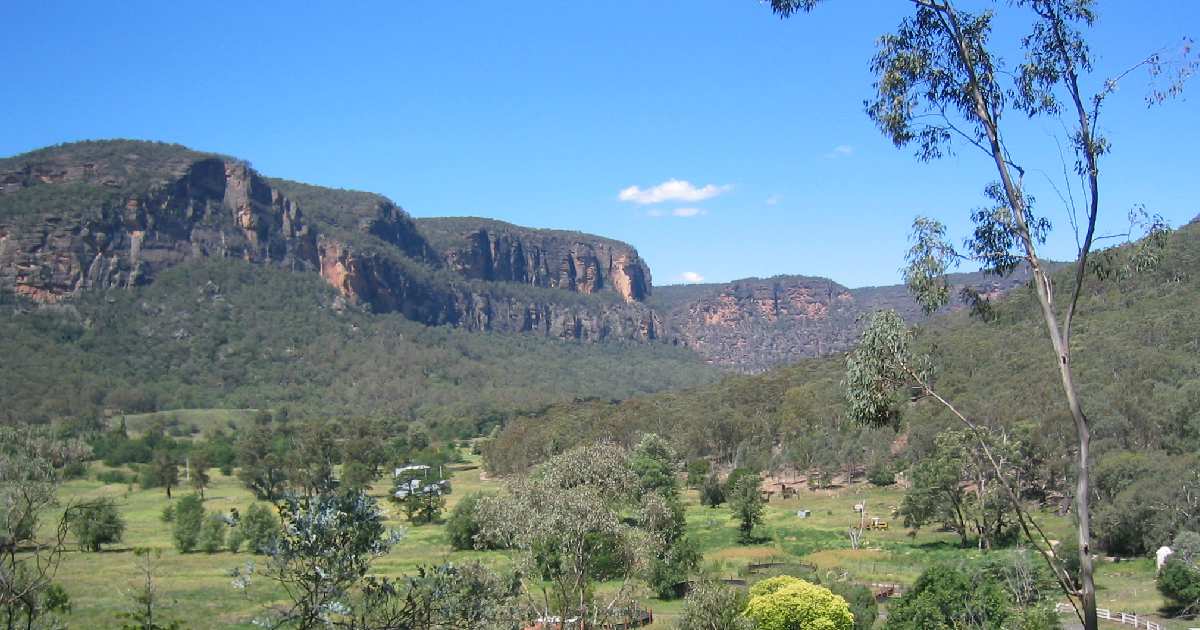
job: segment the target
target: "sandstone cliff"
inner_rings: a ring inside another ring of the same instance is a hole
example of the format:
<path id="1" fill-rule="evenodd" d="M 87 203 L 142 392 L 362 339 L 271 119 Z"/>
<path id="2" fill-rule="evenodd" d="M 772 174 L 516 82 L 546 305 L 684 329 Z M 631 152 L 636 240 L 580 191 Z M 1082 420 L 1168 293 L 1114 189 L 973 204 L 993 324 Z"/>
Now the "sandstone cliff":
<path id="1" fill-rule="evenodd" d="M 472 217 L 418 219 L 418 226 L 440 249 L 447 267 L 467 277 L 480 280 L 515 282 L 539 287 L 563 289 L 584 294 L 611 291 L 617 293 L 626 302 L 642 302 L 651 293 L 651 276 L 649 268 L 632 247 L 624 243 L 591 235 L 568 231 L 525 228 L 494 220 Z"/>
<path id="2" fill-rule="evenodd" d="M 758 372 L 804 358 L 848 350 L 858 338 L 864 316 L 881 309 L 894 309 L 913 324 L 927 319 L 904 285 L 849 289 L 829 279 L 803 276 L 779 276 L 765 279 L 751 278 L 723 284 L 660 286 L 652 303 L 665 313 L 672 332 L 711 363 L 744 372 Z M 961 288 L 968 287 L 993 300 L 1028 280 L 1027 274 L 1019 271 L 1003 278 L 976 273 L 950 275 L 956 296 Z M 947 309 L 963 307 L 957 304 Z"/>
<path id="3" fill-rule="evenodd" d="M 160 270 L 199 257 L 224 257 L 320 275 L 349 301 L 379 311 L 397 311 L 420 323 L 452 325 L 479 331 L 525 332 L 580 340 L 627 339 L 646 341 L 661 338 L 662 318 L 637 301 L 649 293 L 649 273 L 633 251 L 575 243 L 570 261 L 574 270 L 544 277 L 523 291 L 495 281 L 511 278 L 472 268 L 444 268 L 443 255 L 434 249 L 403 210 L 380 195 L 330 189 L 262 177 L 243 161 L 159 143 L 112 141 L 68 144 L 0 160 L 0 287 L 48 303 L 67 299 L 89 289 L 117 289 L 151 282 Z M 583 298 L 610 288 L 627 302 Z M 559 250 L 533 245 L 546 261 Z"/>

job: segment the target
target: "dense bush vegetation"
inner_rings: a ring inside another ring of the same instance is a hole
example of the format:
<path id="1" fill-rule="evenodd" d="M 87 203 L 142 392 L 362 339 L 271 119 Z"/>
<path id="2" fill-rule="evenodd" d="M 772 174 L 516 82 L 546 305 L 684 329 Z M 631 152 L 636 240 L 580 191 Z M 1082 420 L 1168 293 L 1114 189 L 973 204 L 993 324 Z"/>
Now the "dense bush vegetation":
<path id="1" fill-rule="evenodd" d="M 103 545 L 121 542 L 125 531 L 125 523 L 112 499 L 103 498 L 74 507 L 69 514 L 69 518 L 71 529 L 81 549 L 94 552 L 100 551 Z"/>
<path id="2" fill-rule="evenodd" d="M 1100 546 L 1116 554 L 1140 555 L 1170 541 L 1178 530 L 1198 527 L 1195 497 L 1200 496 L 1200 420 L 1200 336 L 1200 310 L 1194 308 L 1200 291 L 1200 223 L 1193 223 L 1170 234 L 1154 268 L 1139 274 L 1115 274 L 1090 281 L 1080 303 L 1075 364 L 1093 428 L 1092 450 L 1096 463 L 1094 534 Z M 803 362 L 760 375 L 730 377 L 712 385 L 613 402 L 588 401 L 551 405 L 538 413 L 518 415 L 483 449 L 489 468 L 501 473 L 519 470 L 582 439 L 610 438 L 629 444 L 645 431 L 666 435 L 683 458 L 708 460 L 719 466 L 807 473 L 810 484 L 826 484 L 866 476 L 881 484 L 892 481 L 891 473 L 905 473 L 911 482 L 914 462 L 933 461 L 948 430 L 963 428 L 959 421 L 937 406 L 903 403 L 895 428 L 864 429 L 846 419 L 842 394 L 843 358 L 835 357 Z M 1060 504 L 1072 493 L 1073 428 L 1062 402 L 1054 364 L 1047 360 L 1034 298 L 1025 287 L 994 304 L 986 320 L 965 311 L 936 319 L 919 331 L 914 343 L 933 356 L 940 388 L 962 411 L 991 429 L 993 443 L 1004 445 L 1006 475 L 1017 481 L 1023 498 Z M 993 529 L 988 540 L 1011 540 L 1013 523 L 1004 512 L 1004 498 L 993 483 L 995 495 L 981 503 L 977 523 L 963 525 L 964 541 L 979 524 Z M 966 450 L 949 472 L 965 484 L 993 474 Z M 1122 248 L 1102 253 L 1110 267 L 1120 269 L 1130 251 Z M 706 504 L 718 501 L 715 484 L 701 487 Z"/>
<path id="3" fill-rule="evenodd" d="M 0 366 L 0 420 L 19 423 L 67 420 L 92 428 L 105 409 L 127 413 L 182 408 L 290 408 L 299 415 L 358 416 L 422 422 L 439 435 L 466 437 L 482 434 L 517 414 L 580 398 L 611 399 L 709 381 L 716 374 L 687 351 L 660 344 L 584 344 L 518 335 L 470 333 L 446 327 L 425 327 L 393 314 L 370 314 L 351 308 L 334 310 L 335 292 L 314 275 L 263 268 L 233 261 L 211 260 L 176 267 L 161 274 L 153 284 L 130 292 L 88 293 L 64 309 L 37 308 L 8 295 L 0 303 L 0 349 L 7 358 Z M 105 448 L 103 456 L 115 463 L 149 460 L 139 444 L 126 444 L 127 452 Z"/>

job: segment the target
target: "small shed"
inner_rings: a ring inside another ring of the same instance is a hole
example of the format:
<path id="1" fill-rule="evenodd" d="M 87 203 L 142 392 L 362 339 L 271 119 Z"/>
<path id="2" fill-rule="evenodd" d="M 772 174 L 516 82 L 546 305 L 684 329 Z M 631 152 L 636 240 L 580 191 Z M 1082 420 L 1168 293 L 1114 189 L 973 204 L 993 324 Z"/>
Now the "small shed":
<path id="1" fill-rule="evenodd" d="M 430 466 L 417 464 L 415 465 L 408 465 L 394 469 L 394 476 L 397 477 L 410 473 L 423 473 L 430 470 Z"/>
<path id="2" fill-rule="evenodd" d="M 811 510 L 805 509 L 798 509 L 795 515 L 799 518 L 809 518 L 811 515 Z"/>

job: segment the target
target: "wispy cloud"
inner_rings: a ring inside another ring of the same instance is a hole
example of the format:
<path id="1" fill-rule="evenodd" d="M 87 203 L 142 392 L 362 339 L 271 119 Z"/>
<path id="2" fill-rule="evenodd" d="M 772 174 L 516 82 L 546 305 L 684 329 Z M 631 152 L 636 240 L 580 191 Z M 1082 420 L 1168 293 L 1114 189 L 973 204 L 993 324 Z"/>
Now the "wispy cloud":
<path id="1" fill-rule="evenodd" d="M 854 153 L 854 146 L 842 144 L 835 147 L 828 153 L 824 156 L 827 158 L 840 158 L 852 156 Z"/>
<path id="2" fill-rule="evenodd" d="M 620 191 L 618 195 L 618 200 L 640 204 L 652 204 L 670 201 L 695 202 L 706 200 L 717 196 L 732 189 L 732 185 L 720 185 L 708 184 L 698 188 L 686 180 L 670 179 L 645 190 L 636 185 L 628 187 Z"/>
<path id="3" fill-rule="evenodd" d="M 686 271 L 679 274 L 679 279 L 685 282 L 692 283 L 704 282 L 704 276 L 694 271 Z"/>
<path id="4" fill-rule="evenodd" d="M 707 211 L 700 208 L 692 207 L 683 207 L 672 210 L 672 215 L 676 217 L 690 218 L 702 215 L 707 214 Z"/>
<path id="5" fill-rule="evenodd" d="M 771 206 L 777 205 L 782 199 L 782 196 L 777 194 L 772 194 L 765 199 L 765 204 Z"/>

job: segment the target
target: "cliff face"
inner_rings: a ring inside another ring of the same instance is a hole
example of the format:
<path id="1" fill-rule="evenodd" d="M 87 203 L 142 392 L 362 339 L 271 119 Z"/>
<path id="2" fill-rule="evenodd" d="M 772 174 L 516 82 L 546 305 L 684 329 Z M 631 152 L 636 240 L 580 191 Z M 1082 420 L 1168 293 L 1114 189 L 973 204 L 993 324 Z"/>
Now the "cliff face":
<path id="1" fill-rule="evenodd" d="M 561 289 L 587 294 L 609 291 L 617 293 L 627 303 L 644 301 L 651 293 L 651 276 L 649 268 L 632 247 L 624 243 L 598 237 L 565 231 L 528 229 L 493 220 L 466 217 L 419 219 L 418 225 L 431 241 L 438 243 L 447 267 L 469 278 L 487 281 L 513 282 L 539 287 Z"/>
<path id="2" fill-rule="evenodd" d="M 162 269 L 194 257 L 213 256 L 242 258 L 247 261 L 316 269 L 317 254 L 315 235 L 295 204 L 270 187 L 244 164 L 206 157 L 186 165 L 171 183 L 128 195 L 117 189 L 109 199 L 80 208 L 63 207 L 64 200 L 52 200 L 41 213 L 0 217 L 0 285 L 41 302 L 55 302 L 90 288 L 122 288 L 148 282 Z M 0 201 L 32 201 L 55 194 L 45 188 L 95 185 L 94 170 L 69 166 L 57 170 L 59 177 L 19 181 L 16 172 L 0 173 L 0 180 L 5 182 Z M 36 173 L 52 170 L 55 165 L 33 164 L 23 170 Z"/>
<path id="3" fill-rule="evenodd" d="M 549 289 L 523 294 L 481 282 L 443 282 L 445 275 L 414 268 L 410 262 L 371 252 L 358 253 L 338 242 L 330 240 L 319 243 L 321 276 L 351 302 L 369 304 L 375 311 L 399 311 L 410 319 L 431 325 L 451 325 L 474 331 L 533 333 L 555 338 L 600 341 L 608 339 L 658 340 L 663 337 L 664 325 L 660 315 L 644 305 L 607 302 L 575 302 L 558 300 Z"/>
<path id="4" fill-rule="evenodd" d="M 649 292 L 649 273 L 631 248 L 627 252 L 579 243 L 565 250 L 508 241 L 521 252 L 499 266 L 443 269 L 443 260 L 404 211 L 381 196 L 265 179 L 243 162 L 166 145 L 135 142 L 102 142 L 56 147 L 0 161 L 0 286 L 45 303 L 61 301 L 89 289 L 120 289 L 150 282 L 160 270 L 199 257 L 235 257 L 248 262 L 319 274 L 349 301 L 380 311 L 399 311 L 412 320 L 431 325 L 447 324 L 480 331 L 524 332 L 580 340 L 616 338 L 648 341 L 661 338 L 662 318 L 637 301 Z M 628 303 L 572 298 L 561 289 L 588 294 L 611 288 Z M 504 280 L 528 277 L 535 288 L 520 294 L 490 280 Z M 566 268 L 549 274 L 549 262 L 563 252 Z"/>
<path id="5" fill-rule="evenodd" d="M 894 309 L 913 324 L 927 319 L 904 285 L 849 289 L 829 279 L 800 276 L 780 276 L 766 279 L 750 278 L 725 284 L 659 287 L 654 304 L 666 312 L 671 330 L 710 363 L 745 372 L 758 372 L 804 358 L 845 351 L 855 343 L 862 328 L 864 316 L 881 309 Z M 979 273 L 950 275 L 954 294 L 969 286 L 985 298 L 996 299 L 1028 280 L 1027 274 L 1019 271 L 1003 279 Z M 955 304 L 946 310 L 963 307 Z"/>
<path id="6" fill-rule="evenodd" d="M 668 312 L 669 321 L 681 338 L 711 363 L 748 372 L 761 371 L 775 365 L 844 348 L 852 342 L 855 332 L 852 321 L 860 311 L 851 291 L 828 279 L 794 276 L 765 279 L 748 279 L 711 287 L 675 305 Z M 673 287 L 660 288 L 660 295 L 670 297 Z"/>

